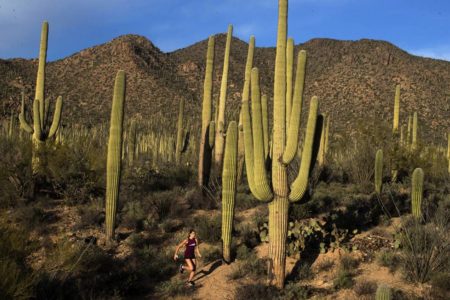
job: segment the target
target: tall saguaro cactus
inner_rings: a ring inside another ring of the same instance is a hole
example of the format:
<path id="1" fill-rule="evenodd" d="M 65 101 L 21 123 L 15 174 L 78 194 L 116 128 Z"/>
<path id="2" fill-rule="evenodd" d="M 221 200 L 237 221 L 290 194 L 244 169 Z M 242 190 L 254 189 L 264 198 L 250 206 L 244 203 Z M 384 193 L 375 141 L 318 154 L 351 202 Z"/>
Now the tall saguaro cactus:
<path id="1" fill-rule="evenodd" d="M 411 194 L 412 214 L 415 218 L 420 219 L 422 216 L 421 208 L 423 193 L 423 188 L 424 174 L 422 169 L 420 168 L 416 168 L 413 172 L 412 177 Z"/>
<path id="2" fill-rule="evenodd" d="M 393 134 L 397 134 L 398 133 L 399 121 L 400 103 L 400 85 L 396 85 L 395 93 L 394 108 L 393 128 Z"/>
<path id="3" fill-rule="evenodd" d="M 417 112 L 414 112 L 413 118 L 412 135 L 412 142 L 411 146 L 413 150 L 417 148 L 418 138 L 418 116 Z"/>
<path id="4" fill-rule="evenodd" d="M 214 55 L 215 41 L 214 36 L 209 36 L 206 60 L 206 67 L 203 92 L 202 115 L 202 127 L 201 132 L 199 157 L 198 176 L 198 186 L 203 187 L 208 183 L 210 174 L 211 162 L 212 155 L 211 148 L 213 144 L 214 134 L 211 134 L 212 110 L 212 103 L 213 73 Z"/>
<path id="5" fill-rule="evenodd" d="M 126 83 L 125 73 L 123 70 L 119 70 L 116 76 L 114 90 L 109 135 L 106 173 L 106 201 L 105 228 L 107 240 L 110 240 L 114 238 L 114 234 L 116 214 L 120 183 L 121 171 L 122 143 L 124 106 Z"/>
<path id="6" fill-rule="evenodd" d="M 225 110 L 227 93 L 229 62 L 231 44 L 233 28 L 230 24 L 228 28 L 224 58 L 223 69 L 220 92 L 219 100 L 218 113 L 216 123 L 216 130 L 214 147 L 215 147 L 214 153 L 215 159 L 215 167 L 216 171 L 222 170 L 221 169 L 223 157 L 224 144 L 225 122 Z"/>
<path id="7" fill-rule="evenodd" d="M 375 185 L 375 190 L 378 195 L 381 194 L 382 187 L 383 159 L 383 152 L 380 148 L 376 153 L 375 164 L 375 173 L 374 177 Z"/>
<path id="8" fill-rule="evenodd" d="M 63 101 L 61 96 L 57 97 L 53 118 L 51 125 L 46 122 L 49 109 L 49 105 L 48 98 L 46 102 L 44 91 L 45 91 L 45 73 L 49 27 L 48 22 L 44 21 L 42 27 L 41 34 L 39 58 L 38 73 L 37 73 L 35 97 L 33 104 L 33 126 L 30 126 L 26 120 L 25 113 L 25 105 L 24 96 L 22 96 L 22 103 L 21 112 L 19 116 L 20 125 L 23 130 L 33 135 L 33 150 L 32 163 L 33 173 L 37 174 L 41 168 L 43 163 L 42 157 L 40 157 L 39 150 L 42 145 L 46 140 L 55 136 L 60 124 Z"/>
<path id="9" fill-rule="evenodd" d="M 177 134 L 176 147 L 175 152 L 176 152 L 175 156 L 175 160 L 177 164 L 179 164 L 181 160 L 181 155 L 184 147 L 183 138 L 183 132 L 184 130 L 183 127 L 184 111 L 185 101 L 183 97 L 180 101 L 179 105 L 179 109 L 177 125 Z"/>
<path id="10" fill-rule="evenodd" d="M 450 173 L 450 131 L 447 135 L 448 144 L 447 151 L 448 169 L 449 175 Z"/>
<path id="11" fill-rule="evenodd" d="M 223 259 L 228 264 L 231 260 L 231 242 L 236 194 L 237 170 L 237 143 L 238 136 L 237 125 L 235 121 L 231 121 L 227 129 L 225 152 L 222 175 L 222 231 L 223 253 Z"/>
<path id="12" fill-rule="evenodd" d="M 290 117 L 292 104 L 293 82 L 294 48 L 294 41 L 292 38 L 288 38 L 286 48 L 286 128 L 289 128 Z"/>
<path id="13" fill-rule="evenodd" d="M 279 0 L 277 44 L 275 66 L 273 128 L 273 137 L 271 175 L 271 183 L 266 168 L 262 115 L 259 82 L 259 69 L 253 68 L 251 76 L 251 102 L 252 115 L 250 119 L 249 97 L 244 93 L 242 99 L 242 116 L 244 129 L 245 149 L 245 161 L 249 186 L 252 193 L 258 200 L 269 202 L 269 273 L 274 275 L 275 285 L 281 289 L 284 285 L 285 277 L 286 245 L 289 202 L 296 202 L 302 199 L 307 189 L 309 172 L 310 173 L 311 161 L 315 161 L 313 147 L 317 141 L 316 130 L 318 107 L 317 97 L 313 97 L 311 101 L 301 162 L 297 178 L 289 185 L 287 173 L 287 166 L 294 159 L 298 146 L 298 142 L 293 144 L 292 139 L 298 141 L 301 101 L 301 97 L 299 93 L 299 85 L 295 85 L 289 129 L 286 128 L 286 50 L 287 28 L 287 16 L 288 0 Z"/>

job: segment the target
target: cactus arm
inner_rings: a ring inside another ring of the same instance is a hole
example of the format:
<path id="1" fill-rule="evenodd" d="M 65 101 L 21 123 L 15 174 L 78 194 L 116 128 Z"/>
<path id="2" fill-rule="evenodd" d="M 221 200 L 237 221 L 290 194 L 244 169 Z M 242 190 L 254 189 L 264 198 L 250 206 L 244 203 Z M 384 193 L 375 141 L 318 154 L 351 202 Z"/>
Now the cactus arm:
<path id="1" fill-rule="evenodd" d="M 54 112 L 53 119 L 49 132 L 48 137 L 51 138 L 56 134 L 60 125 L 61 115 L 62 111 L 63 101 L 62 96 L 59 96 L 56 101 L 55 111 Z"/>
<path id="2" fill-rule="evenodd" d="M 212 121 L 209 123 L 208 132 L 208 136 L 209 146 L 211 149 L 214 148 L 215 142 L 215 123 L 216 122 Z"/>
<path id="3" fill-rule="evenodd" d="M 235 204 L 236 192 L 237 168 L 237 140 L 238 136 L 237 125 L 235 121 L 233 121 L 229 124 L 226 136 L 226 142 L 223 167 L 222 176 L 222 229 L 223 255 L 224 261 L 228 263 L 231 261 L 231 243 Z"/>
<path id="4" fill-rule="evenodd" d="M 421 208 L 423 193 L 423 189 L 424 173 L 422 169 L 420 168 L 416 168 L 413 172 L 412 176 L 411 197 L 412 210 L 412 214 L 415 218 L 420 219 L 422 216 Z"/>
<path id="5" fill-rule="evenodd" d="M 34 132 L 33 128 L 30 126 L 26 120 L 25 115 L 25 98 L 24 91 L 22 91 L 21 107 L 21 111 L 19 115 L 19 120 L 21 128 L 28 133 L 33 134 Z"/>
<path id="6" fill-rule="evenodd" d="M 325 132 L 324 147 L 324 152 L 325 156 L 327 155 L 329 146 L 329 132 L 330 120 L 331 116 L 329 115 L 327 115 L 326 124 Z"/>
<path id="7" fill-rule="evenodd" d="M 126 79 L 124 71 L 121 70 L 117 73 L 115 82 L 110 125 L 110 129 L 108 145 L 106 185 L 106 214 L 105 219 L 106 235 L 108 240 L 113 240 L 118 197 L 119 195 L 122 149 L 123 121 Z"/>
<path id="8" fill-rule="evenodd" d="M 268 100 L 267 95 L 263 94 L 261 98 L 262 119 L 263 134 L 264 144 L 264 154 L 265 160 L 267 160 L 269 156 L 269 131 L 268 110 Z"/>
<path id="9" fill-rule="evenodd" d="M 287 143 L 286 148 L 283 154 L 282 160 L 284 164 L 288 164 L 295 158 L 298 148 L 299 133 L 302 108 L 303 96 L 305 74 L 306 60 L 306 51 L 302 50 L 298 53 L 298 58 L 296 74 L 294 94 L 293 98 L 292 107 L 291 117 L 287 139 Z"/>
<path id="10" fill-rule="evenodd" d="M 225 110 L 227 94 L 228 75 L 229 65 L 229 60 L 231 44 L 233 28 L 233 26 L 229 24 L 228 28 L 224 58 L 223 71 L 222 75 L 220 92 L 219 99 L 218 115 L 216 132 L 215 141 L 215 167 L 220 171 L 223 157 L 224 146 L 225 123 Z"/>
<path id="11" fill-rule="evenodd" d="M 291 191 L 289 195 L 289 200 L 293 202 L 299 201 L 303 196 L 306 191 L 308 183 L 308 179 L 311 165 L 313 158 L 314 137 L 315 135 L 316 125 L 318 110 L 318 100 L 315 95 L 311 100 L 309 113 L 305 137 L 305 140 L 303 148 L 300 167 L 298 176 L 294 181 L 291 186 Z"/>
<path id="12" fill-rule="evenodd" d="M 47 21 L 44 21 L 42 25 L 41 33 L 40 46 L 39 57 L 38 72 L 36 82 L 35 100 L 36 99 L 40 100 L 39 111 L 38 109 L 41 122 L 41 129 L 43 129 L 45 116 L 45 98 L 44 94 L 45 80 L 45 73 L 47 52 L 48 38 L 48 34 L 49 26 Z"/>
<path id="13" fill-rule="evenodd" d="M 252 110 L 252 131 L 253 135 L 254 171 L 253 175 L 254 177 L 254 185 L 260 200 L 267 201 L 273 198 L 273 195 L 269 183 L 265 166 L 264 140 L 263 131 L 262 112 L 260 91 L 259 72 L 258 68 L 253 68 L 251 74 L 251 88 Z"/>
<path id="14" fill-rule="evenodd" d="M 34 131 L 33 136 L 35 140 L 42 141 L 43 137 L 41 127 L 40 112 L 39 107 L 40 109 L 40 102 L 43 102 L 36 99 L 35 99 L 33 103 L 33 123 Z"/>
<path id="15" fill-rule="evenodd" d="M 286 130 L 289 130 L 290 119 L 292 106 L 292 102 L 293 102 L 292 98 L 293 86 L 292 88 L 293 80 L 293 72 L 294 50 L 294 41 L 292 38 L 288 38 L 286 48 Z"/>
<path id="16" fill-rule="evenodd" d="M 383 162 L 383 152 L 380 148 L 376 153 L 375 166 L 375 173 L 374 177 L 375 185 L 375 190 L 377 194 L 381 194 L 382 186 L 382 182 Z"/>

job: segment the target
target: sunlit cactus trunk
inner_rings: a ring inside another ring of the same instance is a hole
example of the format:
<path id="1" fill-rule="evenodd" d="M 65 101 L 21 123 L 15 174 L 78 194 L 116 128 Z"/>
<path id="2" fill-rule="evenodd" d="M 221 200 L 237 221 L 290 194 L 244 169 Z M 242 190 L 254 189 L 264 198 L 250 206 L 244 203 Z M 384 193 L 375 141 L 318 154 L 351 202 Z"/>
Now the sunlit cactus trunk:
<path id="1" fill-rule="evenodd" d="M 223 253 L 223 258 L 226 263 L 231 263 L 231 243 L 233 224 L 236 193 L 237 169 L 237 148 L 238 130 L 236 122 L 232 121 L 229 125 L 227 130 L 225 152 L 222 175 L 222 231 Z"/>
<path id="2" fill-rule="evenodd" d="M 222 164 L 224 147 L 225 122 L 225 111 L 227 95 L 228 76 L 230 52 L 232 36 L 233 29 L 232 25 L 229 25 L 228 28 L 224 58 L 223 69 L 218 107 L 216 107 L 217 114 L 216 127 L 215 141 L 214 148 L 214 152 L 215 170 L 219 173 L 222 168 Z"/>
<path id="3" fill-rule="evenodd" d="M 450 131 L 447 135 L 448 146 L 447 147 L 447 155 L 448 167 L 448 171 L 450 175 Z"/>
<path id="4" fill-rule="evenodd" d="M 413 118 L 412 133 L 412 139 L 411 146 L 412 150 L 413 150 L 417 149 L 418 141 L 418 116 L 417 112 L 414 112 Z"/>
<path id="5" fill-rule="evenodd" d="M 209 180 L 212 154 L 211 151 L 211 145 L 215 144 L 210 139 L 215 137 L 211 132 L 210 124 L 212 120 L 212 85 L 215 42 L 214 36 L 209 36 L 206 60 L 206 69 L 205 74 L 203 95 L 202 112 L 202 125 L 200 143 L 198 173 L 198 186 L 201 187 L 206 186 Z"/>
<path id="6" fill-rule="evenodd" d="M 412 215 L 417 219 L 421 219 L 422 217 L 422 213 L 421 209 L 423 193 L 423 188 L 424 174 L 422 169 L 420 168 L 416 168 L 413 172 L 412 176 L 411 195 Z"/>
<path id="7" fill-rule="evenodd" d="M 106 198 L 105 221 L 105 228 L 107 241 L 114 239 L 115 222 L 120 183 L 121 169 L 123 122 L 126 81 L 124 71 L 120 70 L 116 76 L 115 82 L 111 116 L 109 135 L 106 174 Z"/>
<path id="8" fill-rule="evenodd" d="M 399 121 L 400 103 L 400 85 L 396 85 L 395 93 L 394 106 L 393 128 L 393 134 L 398 134 Z"/>

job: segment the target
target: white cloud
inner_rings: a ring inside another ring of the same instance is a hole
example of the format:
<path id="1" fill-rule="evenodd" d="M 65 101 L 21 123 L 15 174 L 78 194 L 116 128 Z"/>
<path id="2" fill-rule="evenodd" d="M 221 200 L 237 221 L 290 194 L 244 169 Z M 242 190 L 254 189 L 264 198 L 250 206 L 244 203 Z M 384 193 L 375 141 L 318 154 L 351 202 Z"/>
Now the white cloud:
<path id="1" fill-rule="evenodd" d="M 450 61 L 450 45 L 439 45 L 439 46 L 423 48 L 411 50 L 407 51 L 414 55 L 432 58 Z"/>

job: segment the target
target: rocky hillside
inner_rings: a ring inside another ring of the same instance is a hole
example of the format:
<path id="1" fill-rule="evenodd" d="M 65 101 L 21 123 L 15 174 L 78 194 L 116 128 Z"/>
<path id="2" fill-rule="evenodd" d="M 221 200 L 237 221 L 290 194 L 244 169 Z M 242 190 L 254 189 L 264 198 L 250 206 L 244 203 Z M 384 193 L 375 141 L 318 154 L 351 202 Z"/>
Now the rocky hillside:
<path id="1" fill-rule="evenodd" d="M 332 115 L 334 128 L 338 130 L 351 128 L 357 118 L 375 117 L 390 123 L 393 106 L 394 88 L 397 83 L 402 85 L 401 120 L 405 123 L 409 113 L 417 110 L 428 136 L 442 137 L 450 128 L 450 62 L 413 56 L 389 43 L 365 39 L 357 41 L 342 41 L 327 39 L 314 39 L 296 46 L 296 52 L 302 49 L 308 50 L 305 100 L 316 94 L 321 101 L 321 110 Z M 48 64 L 47 79 L 47 95 L 53 99 L 60 94 L 65 97 L 64 123 L 80 122 L 93 124 L 108 121 L 115 73 L 119 68 L 127 72 L 127 115 L 138 115 L 143 118 L 162 121 L 172 119 L 167 126 L 174 126 L 178 100 L 184 96 L 191 124 L 198 125 L 200 113 L 207 40 L 170 53 L 164 53 L 144 37 L 133 35 L 124 35 L 104 44 L 83 50 L 71 56 Z M 32 100 L 37 61 L 20 59 L 0 60 L 0 114 L 8 116 L 13 108 L 18 112 L 21 86 L 26 86 L 28 101 Z M 236 115 L 242 89 L 244 68 L 248 44 L 235 38 L 232 43 L 230 63 L 229 88 L 230 118 Z M 261 69 L 263 90 L 271 97 L 275 48 L 256 48 L 254 65 Z M 214 96 L 218 98 L 225 41 L 225 35 L 219 34 L 216 38 Z"/>

